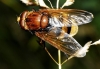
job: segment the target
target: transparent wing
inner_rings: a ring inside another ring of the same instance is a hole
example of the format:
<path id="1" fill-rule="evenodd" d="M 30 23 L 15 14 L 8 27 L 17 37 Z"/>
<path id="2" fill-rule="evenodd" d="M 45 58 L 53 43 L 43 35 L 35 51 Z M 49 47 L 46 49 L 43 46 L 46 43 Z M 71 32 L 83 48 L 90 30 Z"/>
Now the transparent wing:
<path id="1" fill-rule="evenodd" d="M 61 28 L 57 27 L 51 29 L 47 32 L 48 31 L 43 32 L 45 31 L 37 32 L 35 32 L 36 36 L 37 36 L 43 40 L 47 42 L 56 48 L 60 50 L 66 54 L 68 55 L 68 57 L 72 56 L 74 54 L 81 48 L 83 47 L 74 39 L 74 38 L 70 36 L 66 33 L 64 33 L 62 38 L 59 38 L 61 33 L 60 30 L 61 32 Z"/>
<path id="2" fill-rule="evenodd" d="M 56 10 L 52 10 L 50 13 L 51 15 L 49 19 L 49 22 L 51 26 L 60 27 L 67 25 L 65 26 L 70 27 L 74 22 L 78 25 L 87 24 L 85 23 L 90 23 L 92 21 L 93 17 L 92 13 L 82 10 L 72 9 L 64 9 L 62 10 L 58 10 L 58 11 Z"/>

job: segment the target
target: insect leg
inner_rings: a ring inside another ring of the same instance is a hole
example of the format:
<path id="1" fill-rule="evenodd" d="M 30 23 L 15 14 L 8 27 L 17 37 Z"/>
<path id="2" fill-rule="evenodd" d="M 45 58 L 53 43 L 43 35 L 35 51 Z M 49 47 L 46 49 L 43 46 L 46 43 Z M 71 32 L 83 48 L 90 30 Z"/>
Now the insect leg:
<path id="1" fill-rule="evenodd" d="M 45 47 L 45 41 L 43 41 L 43 40 L 39 38 L 40 39 L 36 41 L 40 44 L 38 45 L 41 45 L 44 49 Z"/>
<path id="2" fill-rule="evenodd" d="M 45 45 L 45 41 L 43 41 L 43 40 L 39 38 L 40 39 L 36 41 L 45 49 L 45 50 L 54 62 L 58 65 L 58 63 L 53 57 L 48 50 Z"/>

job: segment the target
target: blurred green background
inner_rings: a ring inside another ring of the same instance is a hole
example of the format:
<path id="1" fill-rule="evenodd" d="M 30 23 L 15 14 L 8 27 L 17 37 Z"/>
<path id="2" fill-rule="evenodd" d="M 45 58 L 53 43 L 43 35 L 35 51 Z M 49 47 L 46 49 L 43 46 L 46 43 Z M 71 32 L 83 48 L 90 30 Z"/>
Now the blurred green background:
<path id="1" fill-rule="evenodd" d="M 27 6 L 18 0 L 0 0 L 0 69 L 58 69 L 58 67 L 52 60 L 45 51 L 43 47 L 42 47 L 37 43 L 37 39 L 38 39 L 33 33 L 33 35 L 29 32 L 21 29 L 17 22 L 17 18 L 20 14 L 22 12 L 26 10 L 32 10 L 33 8 L 37 9 L 39 7 Z M 92 13 L 93 13 L 94 17 L 93 21 L 90 23 L 85 25 L 79 26 L 79 31 L 77 35 L 75 35 L 75 39 L 83 46 L 87 41 L 95 41 L 99 39 L 100 39 L 100 0 L 75 0 L 75 3 L 72 5 L 66 8 L 76 9 L 80 9 L 88 11 Z M 85 57 L 81 58 L 73 58 L 67 62 L 62 66 L 62 69 L 96 69 L 100 69 L 100 45 L 96 45 L 98 46 L 91 46 L 89 50 L 89 51 Z M 57 59 L 57 50 L 53 47 L 48 44 L 46 44 L 52 55 Z M 54 6 L 55 6 L 55 4 L 56 0 L 51 0 Z M 66 0 L 61 0 L 60 3 L 60 4 L 64 4 L 62 3 Z M 62 58 L 66 58 L 66 56 L 62 56 Z"/>

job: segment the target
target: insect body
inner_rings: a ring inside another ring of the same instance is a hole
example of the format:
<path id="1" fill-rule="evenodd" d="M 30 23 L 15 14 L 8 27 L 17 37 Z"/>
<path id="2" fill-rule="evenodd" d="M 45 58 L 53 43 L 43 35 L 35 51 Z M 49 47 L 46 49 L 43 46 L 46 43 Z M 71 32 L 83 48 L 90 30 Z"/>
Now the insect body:
<path id="1" fill-rule="evenodd" d="M 34 11 L 24 11 L 17 20 L 22 29 L 28 30 L 31 31 L 35 31 L 36 36 L 37 36 L 43 40 L 47 42 L 56 48 L 60 50 L 70 57 L 70 56 L 79 57 L 84 57 L 86 53 L 88 48 L 85 51 L 81 52 L 80 53 L 80 49 L 84 48 L 72 37 L 78 32 L 78 25 L 86 24 L 92 21 L 93 15 L 89 12 L 83 10 L 71 9 L 41 9 L 37 11 L 32 10 Z"/>

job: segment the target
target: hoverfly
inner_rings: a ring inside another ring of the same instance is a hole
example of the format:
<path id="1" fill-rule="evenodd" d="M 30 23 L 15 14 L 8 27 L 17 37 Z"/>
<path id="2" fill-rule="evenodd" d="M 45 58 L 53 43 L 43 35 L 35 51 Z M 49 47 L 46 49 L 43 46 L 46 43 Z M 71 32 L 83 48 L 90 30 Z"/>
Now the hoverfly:
<path id="1" fill-rule="evenodd" d="M 51 6 L 51 8 L 50 8 L 45 4 L 43 0 L 34 0 L 34 2 L 33 2 L 30 0 L 20 0 L 24 3 L 28 5 L 40 5 L 38 6 L 42 7 L 46 9 L 40 9 L 37 11 L 34 10 L 30 11 L 26 11 L 22 12 L 20 16 L 17 19 L 18 22 L 22 29 L 32 31 L 34 31 L 36 36 L 37 36 L 44 41 L 45 41 L 50 44 L 54 47 L 60 50 L 65 53 L 68 57 L 69 58 L 70 56 L 77 57 L 84 57 L 86 55 L 87 49 L 88 49 L 91 44 L 92 46 L 91 42 L 86 43 L 86 44 L 83 48 L 73 37 L 78 31 L 78 25 L 86 24 L 91 22 L 93 18 L 93 17 L 92 13 L 82 10 L 74 9 L 61 9 L 65 6 L 68 6 L 72 4 L 73 4 L 74 0 L 66 0 L 66 1 L 63 6 L 59 9 L 59 6 L 57 1 L 57 5 L 56 9 L 54 9 L 50 1 L 48 0 Z"/>

